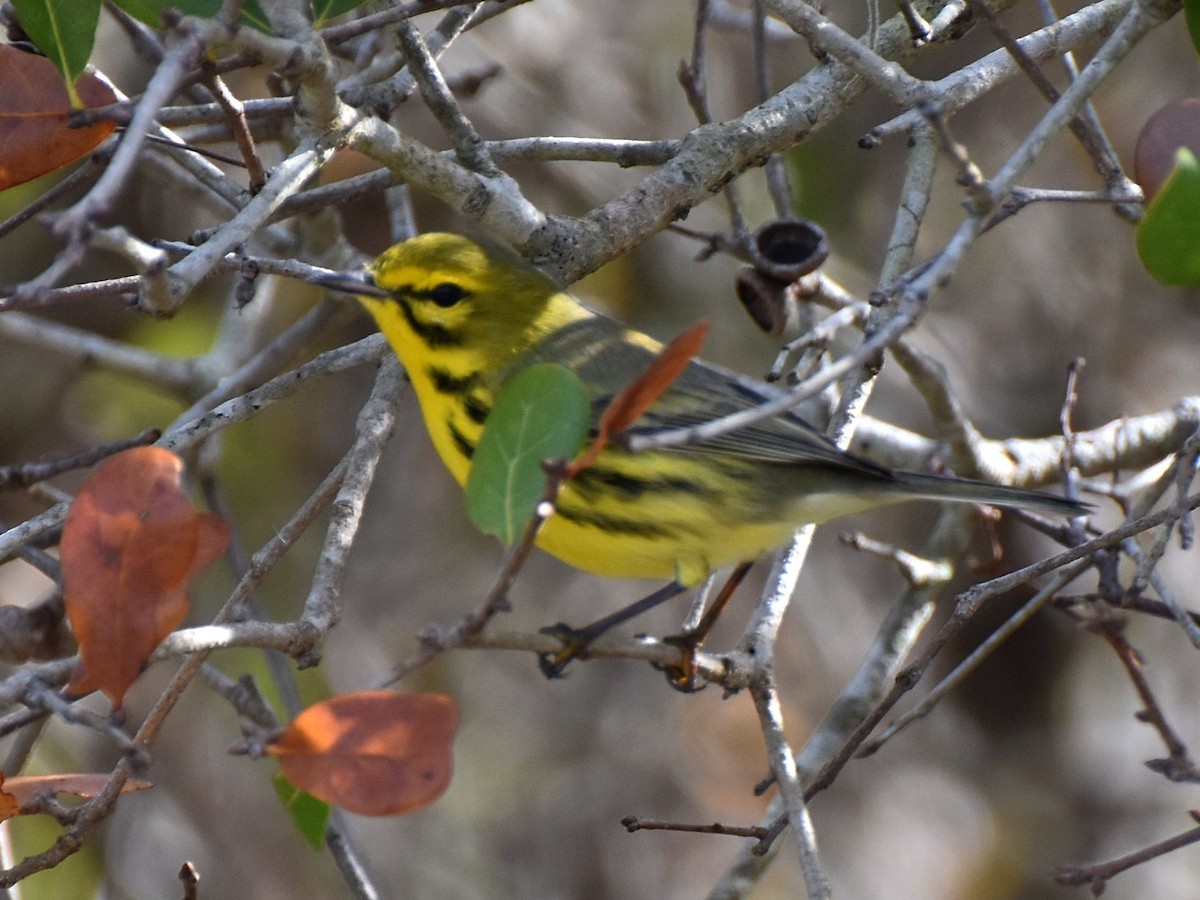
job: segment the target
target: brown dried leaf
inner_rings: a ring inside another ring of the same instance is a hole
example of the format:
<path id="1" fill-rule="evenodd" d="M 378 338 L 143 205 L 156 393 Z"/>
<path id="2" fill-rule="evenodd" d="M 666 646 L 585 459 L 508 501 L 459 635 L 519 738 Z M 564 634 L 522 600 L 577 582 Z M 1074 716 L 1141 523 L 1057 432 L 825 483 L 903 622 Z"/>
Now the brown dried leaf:
<path id="1" fill-rule="evenodd" d="M 0 823 L 15 816 L 20 813 L 20 801 L 4 787 L 0 787 Z M 4 785 L 5 778 L 4 774 L 0 771 L 0 786 Z"/>
<path id="2" fill-rule="evenodd" d="M 69 127 L 70 101 L 60 73 L 49 59 L 8 45 L 0 45 L 0 84 L 5 88 L 0 93 L 0 190 L 25 182 L 82 158 L 114 131 L 115 124 L 107 121 L 76 128 Z M 105 82 L 93 74 L 85 73 L 76 81 L 76 90 L 87 108 L 103 106 L 117 101 L 115 94 Z"/>
<path id="3" fill-rule="evenodd" d="M 76 695 L 101 689 L 118 708 L 126 691 L 158 644 L 182 622 L 189 605 L 187 592 L 192 580 L 225 551 L 230 536 L 226 523 L 216 515 L 196 512 L 181 487 L 182 461 L 172 452 L 156 447 L 138 447 L 114 455 L 97 467 L 78 492 L 65 521 L 60 549 L 65 609 L 79 642 L 81 662 L 67 690 Z"/>
<path id="4" fill-rule="evenodd" d="M 65 774 L 34 776 L 14 776 L 4 783 L 5 793 L 16 801 L 22 809 L 39 797 L 48 795 L 69 794 L 88 799 L 96 796 L 110 780 L 111 775 L 107 773 L 71 773 Z M 152 788 L 153 783 L 129 777 L 121 789 L 122 795 Z"/>
<path id="5" fill-rule="evenodd" d="M 1142 188 L 1148 201 L 1153 198 L 1172 173 L 1175 166 L 1177 149 L 1183 147 L 1200 156 L 1200 98 L 1185 98 L 1168 104 L 1159 109 L 1147 120 L 1137 138 L 1134 156 L 1135 179 Z"/>
<path id="6" fill-rule="evenodd" d="M 458 721 L 458 710 L 452 699 L 442 694 L 399 694 L 387 691 L 371 691 L 335 697 L 304 710 L 266 751 L 278 758 L 287 778 L 296 786 L 322 800 L 361 815 L 379 816 L 405 814 L 428 805 L 446 789 L 452 773 L 452 742 Z"/>

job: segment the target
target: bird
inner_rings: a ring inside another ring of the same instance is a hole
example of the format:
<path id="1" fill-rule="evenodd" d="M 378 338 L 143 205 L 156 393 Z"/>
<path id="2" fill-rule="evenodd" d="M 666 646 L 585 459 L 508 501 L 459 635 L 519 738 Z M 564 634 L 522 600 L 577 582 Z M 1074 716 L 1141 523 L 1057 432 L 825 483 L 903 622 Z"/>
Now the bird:
<path id="1" fill-rule="evenodd" d="M 797 414 L 789 412 L 695 444 L 634 451 L 610 441 L 594 462 L 562 485 L 553 513 L 537 535 L 536 545 L 573 567 L 603 576 L 665 580 L 680 588 L 692 588 L 726 565 L 751 560 L 787 542 L 797 528 L 904 501 L 922 499 L 1018 507 L 1065 516 L 1084 514 L 1088 505 L 1042 492 L 949 476 L 893 470 L 841 449 Z M 354 292 L 406 369 L 435 451 L 458 484 L 466 484 L 473 456 L 498 395 L 515 374 L 535 363 L 557 363 L 575 372 L 587 390 L 594 427 L 609 401 L 644 369 L 662 347 L 657 340 L 581 303 L 545 274 L 506 249 L 459 234 L 427 232 L 390 247 L 366 267 L 365 277 L 326 281 L 326 286 Z M 762 404 L 777 395 L 777 389 L 695 358 L 628 432 L 646 436 L 701 423 Z"/>

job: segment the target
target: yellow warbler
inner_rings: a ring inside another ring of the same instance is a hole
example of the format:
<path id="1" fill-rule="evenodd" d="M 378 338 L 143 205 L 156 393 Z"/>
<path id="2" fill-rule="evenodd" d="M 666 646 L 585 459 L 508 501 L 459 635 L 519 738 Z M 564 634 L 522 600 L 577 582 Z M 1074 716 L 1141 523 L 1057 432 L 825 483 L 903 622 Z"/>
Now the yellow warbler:
<path id="1" fill-rule="evenodd" d="M 1084 512 L 1084 505 L 1038 492 L 954 478 L 893 471 L 840 450 L 797 416 L 786 414 L 692 446 L 632 452 L 610 444 L 594 464 L 567 482 L 536 544 L 572 566 L 601 575 L 666 579 L 691 587 L 727 563 L 751 559 L 785 542 L 799 524 L 821 522 L 883 505 L 920 498 L 1026 507 L 1069 515 Z M 525 262 L 459 235 L 430 232 L 389 248 L 368 267 L 375 286 L 387 296 L 359 295 L 409 374 L 436 451 L 460 485 L 465 484 L 475 449 L 498 392 L 516 372 L 533 363 L 554 362 L 572 369 L 586 386 L 597 418 L 609 400 L 640 373 L 661 347 L 657 341 L 583 305 Z M 695 424 L 754 406 L 774 396 L 772 389 L 700 361 L 693 361 L 634 427 L 640 435 Z"/>

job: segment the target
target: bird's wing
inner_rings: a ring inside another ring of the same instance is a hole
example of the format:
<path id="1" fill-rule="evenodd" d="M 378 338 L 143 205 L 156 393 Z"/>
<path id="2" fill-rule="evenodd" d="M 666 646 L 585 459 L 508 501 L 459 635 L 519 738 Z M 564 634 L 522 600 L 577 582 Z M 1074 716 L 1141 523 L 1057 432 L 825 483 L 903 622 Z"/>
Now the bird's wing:
<path id="1" fill-rule="evenodd" d="M 535 351 L 521 360 L 521 366 L 540 361 L 561 362 L 576 372 L 591 394 L 594 423 L 616 394 L 644 372 L 657 351 L 654 344 L 614 320 L 599 316 L 560 329 L 537 344 Z M 664 394 L 629 430 L 631 434 L 646 435 L 692 426 L 760 405 L 780 395 L 776 389 L 704 362 L 693 360 Z M 767 462 L 835 465 L 878 476 L 888 474 L 884 468 L 844 452 L 797 415 L 787 413 L 687 447 L 686 452 L 724 454 Z"/>
<path id="2" fill-rule="evenodd" d="M 693 362 L 653 408 L 629 430 L 633 433 L 647 434 L 696 425 L 759 406 L 777 398 L 780 392 L 765 384 L 756 384 L 735 374 L 702 362 Z M 794 413 L 785 413 L 698 443 L 690 448 L 698 452 L 730 454 L 746 459 L 782 463 L 818 463 L 854 469 L 876 475 L 884 474 L 886 469 L 844 452 L 806 421 Z"/>

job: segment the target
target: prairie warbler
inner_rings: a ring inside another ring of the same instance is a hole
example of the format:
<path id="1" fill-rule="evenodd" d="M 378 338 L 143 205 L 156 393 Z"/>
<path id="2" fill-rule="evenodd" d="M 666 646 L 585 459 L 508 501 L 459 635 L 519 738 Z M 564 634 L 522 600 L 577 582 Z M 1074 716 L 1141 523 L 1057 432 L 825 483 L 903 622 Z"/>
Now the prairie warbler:
<path id="1" fill-rule="evenodd" d="M 691 587 L 725 564 L 752 559 L 787 540 L 798 525 L 821 522 L 879 506 L 920 498 L 1024 507 L 1068 515 L 1083 513 L 1086 506 L 1039 492 L 955 478 L 893 471 L 842 451 L 796 415 L 782 415 L 701 444 L 633 453 L 610 444 L 595 463 L 566 484 L 536 544 L 568 564 L 601 575 L 672 580 Z M 531 363 L 554 362 L 572 369 L 587 387 L 597 417 L 611 397 L 642 372 L 660 346 L 655 340 L 579 303 L 536 269 L 511 256 L 455 234 L 428 233 L 389 248 L 368 267 L 374 285 L 387 296 L 359 296 L 407 370 L 436 451 L 460 485 L 466 481 L 472 457 L 497 394 L 513 374 Z M 644 434 L 710 420 L 770 399 L 773 391 L 709 364 L 694 360 L 632 430 Z"/>

